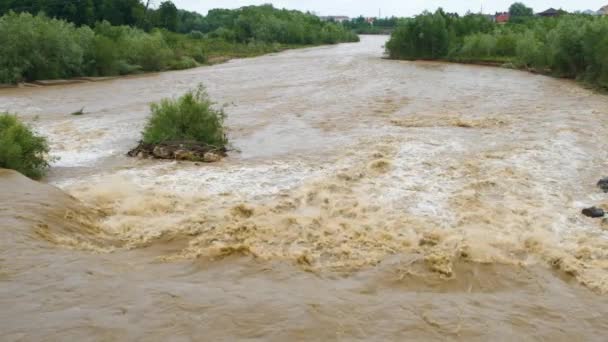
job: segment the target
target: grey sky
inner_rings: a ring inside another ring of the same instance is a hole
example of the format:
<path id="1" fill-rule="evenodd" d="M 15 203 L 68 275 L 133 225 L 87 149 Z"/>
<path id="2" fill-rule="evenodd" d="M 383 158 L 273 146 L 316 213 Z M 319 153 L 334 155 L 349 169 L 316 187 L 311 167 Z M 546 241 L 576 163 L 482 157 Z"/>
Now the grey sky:
<path id="1" fill-rule="evenodd" d="M 446 11 L 464 13 L 468 10 L 478 12 L 483 4 L 484 12 L 489 13 L 506 10 L 514 0 L 172 0 L 178 7 L 199 12 L 205 14 L 211 8 L 237 8 L 243 6 L 256 4 L 271 3 L 276 7 L 312 11 L 322 15 L 345 15 L 353 17 L 360 15 L 369 16 L 377 16 L 380 8 L 383 16 L 410 16 L 421 12 L 426 9 L 432 10 L 442 6 Z M 601 7 L 608 4 L 608 0 L 525 0 L 524 3 L 538 11 L 542 11 L 550 7 L 561 8 L 569 11 L 590 9 L 597 10 Z"/>

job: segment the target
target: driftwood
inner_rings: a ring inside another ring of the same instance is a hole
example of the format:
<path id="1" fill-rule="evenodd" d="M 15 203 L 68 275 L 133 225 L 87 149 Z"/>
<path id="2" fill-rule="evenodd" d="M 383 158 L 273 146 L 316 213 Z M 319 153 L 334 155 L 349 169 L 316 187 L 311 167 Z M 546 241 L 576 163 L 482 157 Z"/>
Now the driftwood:
<path id="1" fill-rule="evenodd" d="M 197 162 L 217 162 L 226 156 L 226 148 L 221 148 L 194 141 L 169 141 L 157 144 L 148 144 L 141 141 L 138 146 L 127 153 L 128 156 L 142 158 L 149 158 L 194 161 Z"/>

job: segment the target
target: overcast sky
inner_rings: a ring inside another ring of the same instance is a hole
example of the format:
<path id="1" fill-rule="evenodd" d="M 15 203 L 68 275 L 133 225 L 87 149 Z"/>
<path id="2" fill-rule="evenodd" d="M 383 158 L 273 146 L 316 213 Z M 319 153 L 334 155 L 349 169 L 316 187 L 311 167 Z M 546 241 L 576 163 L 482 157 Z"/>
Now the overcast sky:
<path id="1" fill-rule="evenodd" d="M 377 16 L 380 9 L 383 16 L 410 16 L 421 12 L 426 9 L 434 10 L 438 7 L 443 7 L 446 11 L 464 13 L 468 10 L 478 12 L 483 4 L 484 12 L 489 13 L 506 10 L 514 0 L 172 0 L 178 7 L 206 14 L 209 9 L 218 8 L 236 8 L 248 5 L 271 3 L 276 7 L 302 10 L 315 12 L 320 15 L 346 15 L 352 17 L 360 15 L 369 16 Z M 522 1 L 538 12 L 550 7 L 561 8 L 569 11 L 590 9 L 597 10 L 601 7 L 608 4 L 608 0 L 528 0 Z"/>

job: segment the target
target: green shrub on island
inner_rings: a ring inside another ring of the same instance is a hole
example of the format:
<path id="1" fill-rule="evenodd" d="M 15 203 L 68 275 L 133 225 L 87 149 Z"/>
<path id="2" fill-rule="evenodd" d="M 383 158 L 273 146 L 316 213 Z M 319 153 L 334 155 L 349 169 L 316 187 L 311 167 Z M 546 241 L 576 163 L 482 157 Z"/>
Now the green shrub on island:
<path id="1" fill-rule="evenodd" d="M 0 113 L 0 168 L 14 169 L 28 177 L 36 179 L 42 177 L 49 166 L 48 154 L 49 150 L 48 144 L 45 138 L 37 135 L 28 127 L 19 121 L 17 116 L 6 113 Z"/>
<path id="2" fill-rule="evenodd" d="M 212 147 L 217 150 L 224 149 L 228 142 L 223 125 L 225 114 L 223 110 L 214 108 L 214 104 L 210 99 L 204 87 L 200 85 L 196 90 L 190 91 L 177 99 L 165 99 L 151 105 L 151 115 L 143 133 L 143 144 L 158 144 L 180 142 L 190 143 L 194 142 L 201 145 Z"/>

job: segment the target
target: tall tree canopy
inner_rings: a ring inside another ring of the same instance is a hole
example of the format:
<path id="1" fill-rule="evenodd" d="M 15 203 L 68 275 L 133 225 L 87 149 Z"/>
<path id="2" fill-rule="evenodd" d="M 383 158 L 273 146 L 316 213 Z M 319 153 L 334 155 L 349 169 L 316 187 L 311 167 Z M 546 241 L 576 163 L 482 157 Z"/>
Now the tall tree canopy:
<path id="1" fill-rule="evenodd" d="M 134 26 L 139 24 L 143 20 L 145 13 L 145 8 L 140 0 L 0 0 L 0 15 L 6 14 L 10 10 L 17 12 L 28 12 L 34 14 L 42 12 L 50 17 L 62 19 L 72 22 L 78 25 L 91 25 L 98 21 L 106 20 L 114 25 L 129 25 Z"/>
<path id="2" fill-rule="evenodd" d="M 158 27 L 164 28 L 171 31 L 176 31 L 178 27 L 178 10 L 174 3 L 170 1 L 163 1 L 156 12 L 158 20 L 156 24 L 157 28 Z"/>
<path id="3" fill-rule="evenodd" d="M 516 2 L 511 5 L 509 9 L 509 14 L 514 17 L 526 17 L 533 16 L 534 13 L 532 8 L 528 7 L 524 4 L 520 2 Z"/>

